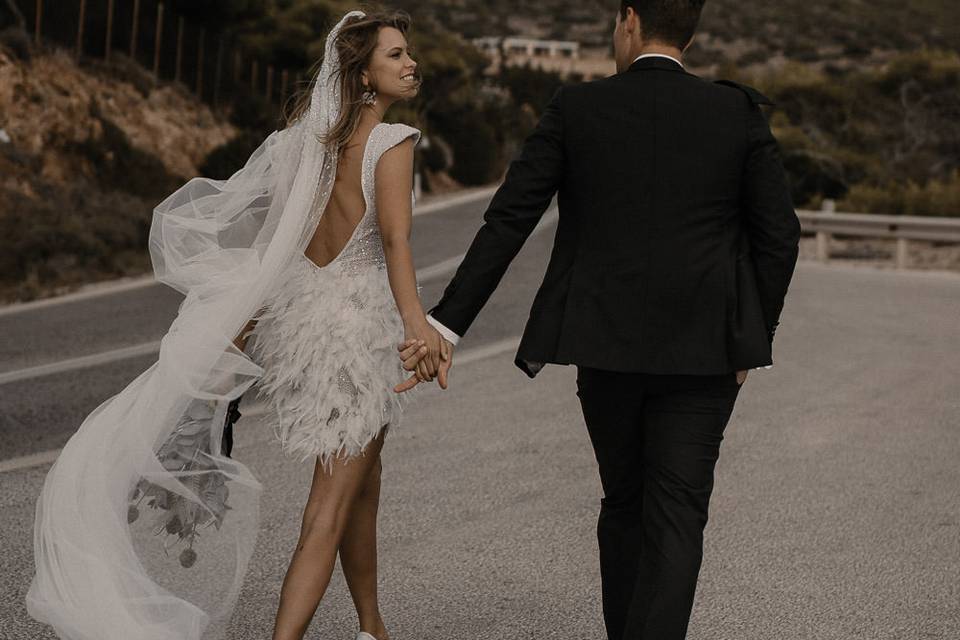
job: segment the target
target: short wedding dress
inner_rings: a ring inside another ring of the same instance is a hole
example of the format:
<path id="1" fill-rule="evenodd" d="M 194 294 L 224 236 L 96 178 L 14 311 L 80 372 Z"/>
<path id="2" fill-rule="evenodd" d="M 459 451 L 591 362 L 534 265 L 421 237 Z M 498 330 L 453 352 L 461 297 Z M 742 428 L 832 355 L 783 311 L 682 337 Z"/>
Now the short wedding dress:
<path id="1" fill-rule="evenodd" d="M 366 209 L 343 250 L 329 263 L 321 268 L 300 251 L 290 262 L 280 287 L 269 298 L 251 334 L 250 356 L 265 370 L 257 385 L 271 408 L 274 432 L 285 454 L 305 460 L 317 455 L 325 466 L 335 458 L 358 455 L 383 427 L 394 427 L 399 423 L 406 394 L 397 394 L 392 389 L 406 377 L 396 350 L 404 338 L 404 328 L 390 288 L 376 210 L 375 169 L 383 153 L 411 136 L 418 143 L 421 132 L 407 125 L 379 123 L 370 133 L 363 152 L 361 182 Z"/>

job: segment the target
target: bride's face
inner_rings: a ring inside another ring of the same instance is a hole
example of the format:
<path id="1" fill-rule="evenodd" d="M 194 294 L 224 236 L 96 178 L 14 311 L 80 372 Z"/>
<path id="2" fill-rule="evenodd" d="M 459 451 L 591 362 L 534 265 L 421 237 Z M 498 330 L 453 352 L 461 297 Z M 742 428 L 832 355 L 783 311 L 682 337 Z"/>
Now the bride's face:
<path id="1" fill-rule="evenodd" d="M 402 32 L 392 27 L 385 27 L 379 30 L 377 46 L 372 54 L 365 75 L 369 84 L 375 88 L 379 96 L 393 100 L 410 99 L 417 95 L 419 88 L 419 79 L 415 73 L 417 63 L 411 58 L 407 41 Z"/>

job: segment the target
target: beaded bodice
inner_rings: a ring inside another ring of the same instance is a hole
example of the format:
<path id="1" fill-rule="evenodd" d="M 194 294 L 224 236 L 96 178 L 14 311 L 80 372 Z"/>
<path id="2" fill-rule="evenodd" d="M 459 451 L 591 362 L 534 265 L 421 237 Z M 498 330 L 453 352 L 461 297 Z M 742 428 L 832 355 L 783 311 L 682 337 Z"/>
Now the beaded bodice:
<path id="1" fill-rule="evenodd" d="M 384 152 L 403 141 L 408 137 L 414 136 L 415 143 L 419 140 L 420 134 L 419 130 L 402 124 L 379 123 L 370 133 L 364 151 L 361 169 L 361 183 L 366 210 L 344 248 L 334 261 L 350 272 L 361 272 L 371 268 L 385 268 L 385 260 L 376 209 L 375 184 L 375 172 L 377 164 Z"/>

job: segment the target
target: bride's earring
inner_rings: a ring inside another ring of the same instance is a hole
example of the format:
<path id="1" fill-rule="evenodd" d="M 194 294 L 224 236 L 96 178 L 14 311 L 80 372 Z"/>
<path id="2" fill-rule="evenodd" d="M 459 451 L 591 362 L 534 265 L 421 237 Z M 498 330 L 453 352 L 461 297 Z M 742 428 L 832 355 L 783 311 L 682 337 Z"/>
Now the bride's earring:
<path id="1" fill-rule="evenodd" d="M 362 96 L 362 100 L 363 104 L 367 105 L 371 105 L 375 103 L 376 99 L 376 92 L 372 90 L 368 89 L 363 92 Z"/>

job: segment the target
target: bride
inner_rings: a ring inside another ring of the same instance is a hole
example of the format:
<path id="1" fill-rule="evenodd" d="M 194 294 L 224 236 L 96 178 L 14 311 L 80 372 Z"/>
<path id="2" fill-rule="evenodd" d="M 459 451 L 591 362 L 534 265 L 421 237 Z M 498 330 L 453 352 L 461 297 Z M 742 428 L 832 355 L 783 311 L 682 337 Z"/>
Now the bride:
<path id="1" fill-rule="evenodd" d="M 418 294 L 410 247 L 413 148 L 421 132 L 405 125 L 381 122 L 391 104 L 416 96 L 420 82 L 405 39 L 410 20 L 404 14 L 351 11 L 328 34 L 323 61 L 310 90 L 299 102 L 282 130 L 271 133 L 240 170 L 224 182 L 195 177 L 156 207 L 149 246 L 157 278 L 186 294 L 177 317 L 162 341 L 158 361 L 88 416 L 49 471 L 37 504 L 34 539 L 36 571 L 26 598 L 29 613 L 67 639 L 197 640 L 222 637 L 237 599 L 259 528 L 260 484 L 243 464 L 230 458 L 230 440 L 223 427 L 237 417 L 236 399 L 255 384 L 267 401 L 278 442 L 287 455 L 316 461 L 298 541 L 283 583 L 272 639 L 301 639 L 328 586 L 338 554 L 359 618 L 359 640 L 389 640 L 377 601 L 376 525 L 384 435 L 402 417 L 403 391 L 437 375 L 440 361 L 452 358 L 452 348 L 427 321 Z M 404 382 L 404 365 L 418 361 L 414 375 Z"/>

